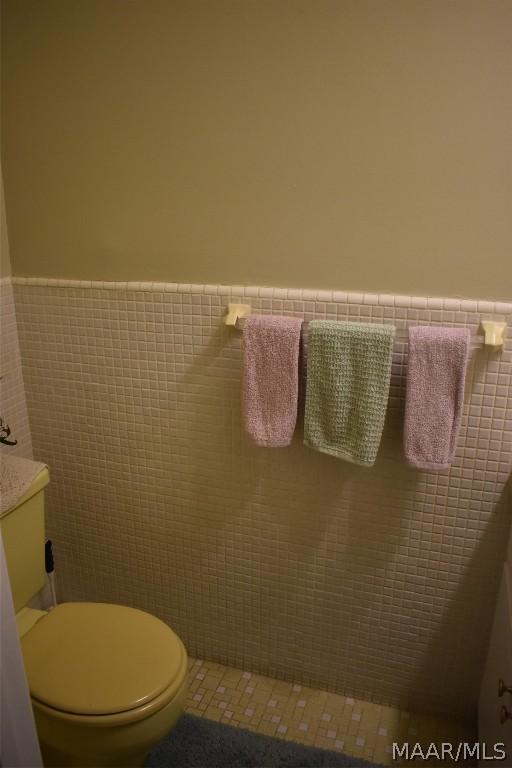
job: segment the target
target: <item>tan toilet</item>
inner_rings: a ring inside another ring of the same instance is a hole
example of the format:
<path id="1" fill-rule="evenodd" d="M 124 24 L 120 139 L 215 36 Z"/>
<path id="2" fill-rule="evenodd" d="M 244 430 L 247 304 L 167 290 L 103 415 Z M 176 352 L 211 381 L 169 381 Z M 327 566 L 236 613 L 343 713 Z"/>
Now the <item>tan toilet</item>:
<path id="1" fill-rule="evenodd" d="M 173 727 L 183 711 L 186 688 L 187 655 L 181 640 L 165 623 L 145 612 L 123 606 L 100 603 L 62 603 L 48 613 L 27 607 L 28 601 L 38 593 L 45 584 L 44 553 L 44 489 L 49 481 L 48 471 L 43 469 L 16 505 L 3 514 L 0 520 L 18 627 L 43 759 L 46 766 L 124 766 L 141 766 L 150 749 Z"/>

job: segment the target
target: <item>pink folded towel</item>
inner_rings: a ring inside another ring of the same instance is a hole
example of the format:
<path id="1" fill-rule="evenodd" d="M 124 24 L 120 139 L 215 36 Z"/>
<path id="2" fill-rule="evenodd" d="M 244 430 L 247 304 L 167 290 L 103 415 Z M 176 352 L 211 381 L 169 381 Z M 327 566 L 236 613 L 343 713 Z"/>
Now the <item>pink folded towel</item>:
<path id="1" fill-rule="evenodd" d="M 244 338 L 243 412 L 246 431 L 256 444 L 266 447 L 284 447 L 289 445 L 292 439 L 297 419 L 298 387 L 298 364 L 302 319 L 264 315 L 252 315 L 245 320 Z"/>
<path id="2" fill-rule="evenodd" d="M 468 328 L 443 328 L 426 326 L 410 328 L 404 436 L 405 455 L 410 465 L 425 469 L 447 469 L 454 459 L 456 441 L 460 425 L 464 393 L 464 385 L 470 342 L 470 333 Z"/>

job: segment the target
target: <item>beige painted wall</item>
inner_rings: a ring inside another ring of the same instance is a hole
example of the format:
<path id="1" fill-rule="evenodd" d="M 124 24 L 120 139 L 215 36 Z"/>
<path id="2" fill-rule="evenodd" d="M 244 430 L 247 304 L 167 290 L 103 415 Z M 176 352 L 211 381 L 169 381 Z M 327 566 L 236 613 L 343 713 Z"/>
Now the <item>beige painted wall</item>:
<path id="1" fill-rule="evenodd" d="M 5 211 L 4 193 L 1 167 L 0 163 L 0 278 L 10 276 L 12 271 L 11 268 L 8 237 L 7 232 L 7 225 Z"/>
<path id="2" fill-rule="evenodd" d="M 7 231 L 7 226 L 5 210 L 5 204 L 2 165 L 0 160 L 0 278 L 11 276 L 11 268 L 9 246 Z M 1 74 L 1 12 L 0 14 L 0 78 Z M 2 123 L 1 116 L 1 101 L 0 104 L 0 145 L 1 143 L 1 127 Z"/>
<path id="3" fill-rule="evenodd" d="M 512 131 L 512 2 L 506 0 L 47 0 L 3 0 L 3 157 L 11 252 L 14 274 L 97 279 L 131 279 L 283 285 L 508 299 L 512 294 L 512 155 L 509 148 Z"/>

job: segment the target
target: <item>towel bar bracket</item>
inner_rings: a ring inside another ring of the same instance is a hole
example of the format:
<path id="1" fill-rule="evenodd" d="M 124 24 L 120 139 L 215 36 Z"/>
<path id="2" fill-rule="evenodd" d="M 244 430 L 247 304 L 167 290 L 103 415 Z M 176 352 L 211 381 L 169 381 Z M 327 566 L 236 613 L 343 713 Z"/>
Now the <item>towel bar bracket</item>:
<path id="1" fill-rule="evenodd" d="M 224 324 L 228 326 L 237 327 L 237 320 L 250 316 L 251 312 L 251 306 L 247 304 L 241 304 L 229 303 L 227 313 L 224 319 Z"/>
<path id="2" fill-rule="evenodd" d="M 487 320 L 483 320 L 481 323 L 484 333 L 484 345 L 494 347 L 494 348 L 503 347 L 504 343 L 504 333 L 506 326 L 506 322 L 498 322 Z"/>

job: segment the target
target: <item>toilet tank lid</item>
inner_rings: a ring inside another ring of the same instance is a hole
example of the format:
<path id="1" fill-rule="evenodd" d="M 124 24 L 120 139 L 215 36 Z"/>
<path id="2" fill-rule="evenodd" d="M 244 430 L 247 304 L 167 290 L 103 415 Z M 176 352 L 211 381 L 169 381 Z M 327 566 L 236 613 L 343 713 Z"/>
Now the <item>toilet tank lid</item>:
<path id="1" fill-rule="evenodd" d="M 49 474 L 47 466 L 43 463 L 15 456 L 2 456 L 0 463 L 0 518 L 10 513 L 48 485 L 49 481 Z"/>
<path id="2" fill-rule="evenodd" d="M 32 698 L 59 711 L 83 715 L 104 715 L 126 712 L 149 703 L 171 686 L 183 669 L 186 653 L 180 640 L 168 626 L 156 617 L 142 611 L 124 606 L 101 603 L 64 603 L 57 606 L 22 639 L 22 647 L 30 690 Z"/>

